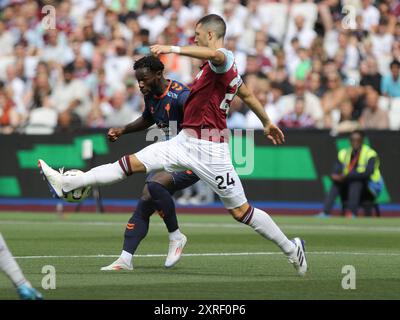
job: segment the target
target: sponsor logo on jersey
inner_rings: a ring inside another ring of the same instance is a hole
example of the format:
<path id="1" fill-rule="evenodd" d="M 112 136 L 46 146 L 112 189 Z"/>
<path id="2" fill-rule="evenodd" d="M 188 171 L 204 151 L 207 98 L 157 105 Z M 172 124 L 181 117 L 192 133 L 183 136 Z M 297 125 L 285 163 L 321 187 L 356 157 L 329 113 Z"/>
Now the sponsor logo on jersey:
<path id="1" fill-rule="evenodd" d="M 178 94 L 177 94 L 173 92 L 169 91 L 167 94 L 167 96 L 172 97 L 170 98 L 177 99 L 178 98 Z"/>

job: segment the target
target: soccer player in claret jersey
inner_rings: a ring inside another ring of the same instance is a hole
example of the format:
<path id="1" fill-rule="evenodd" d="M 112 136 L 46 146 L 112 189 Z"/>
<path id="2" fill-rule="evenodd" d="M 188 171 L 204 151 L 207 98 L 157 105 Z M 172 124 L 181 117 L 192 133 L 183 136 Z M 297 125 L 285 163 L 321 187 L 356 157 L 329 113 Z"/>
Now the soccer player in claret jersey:
<path id="1" fill-rule="evenodd" d="M 240 180 L 232 164 L 226 139 L 226 114 L 233 97 L 237 94 L 259 118 L 263 125 L 265 135 L 275 144 L 283 144 L 284 136 L 280 129 L 271 122 L 263 107 L 242 81 L 235 65 L 233 53 L 223 48 L 226 26 L 224 21 L 220 16 L 212 14 L 200 19 L 196 25 L 195 36 L 196 46 L 187 46 L 181 47 L 162 45 L 151 46 L 151 52 L 156 55 L 174 53 L 205 60 L 200 71 L 195 78 L 185 105 L 182 129 L 178 135 L 170 140 L 150 145 L 138 152 L 129 156 L 126 172 L 116 163 L 96 167 L 81 175 L 73 177 L 65 177 L 39 159 L 42 171 L 52 189 L 60 197 L 66 192 L 85 186 L 115 183 L 124 179 L 130 174 L 136 172 L 150 172 L 164 169 L 170 172 L 189 169 L 210 186 L 219 196 L 225 207 L 237 221 L 247 224 L 263 237 L 272 241 L 287 255 L 289 262 L 293 264 L 299 275 L 306 275 L 307 269 L 304 241 L 299 238 L 289 240 L 266 212 L 252 206 L 248 203 Z"/>
<path id="2" fill-rule="evenodd" d="M 187 171 L 169 173 L 164 171 L 149 174 L 141 197 L 134 213 L 129 220 L 125 230 L 123 249 L 120 258 L 108 266 L 100 269 L 104 271 L 115 270 L 133 270 L 132 257 L 139 244 L 148 232 L 150 216 L 157 210 L 163 219 L 169 232 L 169 250 L 165 263 L 165 267 L 171 267 L 179 261 L 187 240 L 185 235 L 180 232 L 176 215 L 175 206 L 172 194 L 197 182 L 199 178 L 191 171 Z M 111 128 L 108 133 L 109 140 L 114 142 L 122 135 L 144 130 L 155 124 L 163 131 L 166 139 L 170 136 L 170 125 L 174 124 L 179 132 L 182 123 L 184 106 L 190 91 L 188 87 L 176 81 L 165 79 L 163 74 L 164 65 L 156 56 L 146 56 L 135 62 L 134 68 L 140 91 L 144 94 L 145 110 L 139 118 L 122 128 Z M 118 162 L 125 174 L 129 175 L 129 156 L 126 156 Z"/>

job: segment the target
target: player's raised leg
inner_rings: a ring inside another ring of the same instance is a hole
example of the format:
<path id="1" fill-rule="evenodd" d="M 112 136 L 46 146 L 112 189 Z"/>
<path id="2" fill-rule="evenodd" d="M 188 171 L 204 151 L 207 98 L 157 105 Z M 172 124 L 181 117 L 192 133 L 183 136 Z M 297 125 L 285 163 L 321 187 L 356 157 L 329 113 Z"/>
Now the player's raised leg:
<path id="1" fill-rule="evenodd" d="M 98 186 L 107 185 L 119 182 L 125 179 L 133 173 L 136 172 L 145 172 L 146 169 L 142 163 L 138 160 L 134 154 L 130 155 L 126 155 L 116 162 L 103 165 L 94 168 L 80 175 L 71 177 L 72 176 L 64 176 L 58 171 L 53 169 L 40 159 L 38 163 L 40 170 L 49 186 L 57 197 L 62 198 L 63 194 L 80 187 L 89 186 Z"/>
<path id="2" fill-rule="evenodd" d="M 17 263 L 13 257 L 6 244 L 4 239 L 0 232 L 0 270 L 4 272 L 11 280 L 17 289 L 18 294 L 21 299 L 26 300 L 39 300 L 43 299 L 42 295 L 37 290 L 33 288 L 29 281 L 25 278 L 20 268 Z"/>

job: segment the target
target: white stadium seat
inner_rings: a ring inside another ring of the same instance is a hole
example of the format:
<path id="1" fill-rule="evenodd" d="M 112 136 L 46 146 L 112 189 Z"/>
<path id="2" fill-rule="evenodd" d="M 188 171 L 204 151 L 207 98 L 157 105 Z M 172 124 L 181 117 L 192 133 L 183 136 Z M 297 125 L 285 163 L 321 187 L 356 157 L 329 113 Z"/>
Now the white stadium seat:
<path id="1" fill-rule="evenodd" d="M 318 17 L 318 8 L 316 4 L 308 2 L 309 3 L 303 2 L 305 3 L 296 3 L 292 5 L 290 13 L 289 23 L 289 27 L 288 31 L 295 27 L 294 22 L 294 18 L 299 15 L 302 15 L 305 19 L 305 27 L 307 28 L 314 29 L 315 23 Z"/>
<path id="2" fill-rule="evenodd" d="M 378 105 L 380 109 L 387 111 L 389 111 L 390 105 L 390 100 L 389 98 L 384 96 L 380 96 L 378 101 Z"/>
<path id="3" fill-rule="evenodd" d="M 391 130 L 399 130 L 400 128 L 400 98 L 393 98 L 390 105 L 389 116 L 389 125 Z"/>
<path id="4" fill-rule="evenodd" d="M 281 41 L 284 35 L 286 26 L 286 22 L 288 17 L 287 13 L 288 9 L 288 5 L 281 3 L 268 3 L 260 5 L 259 10 L 260 14 L 258 15 L 263 18 L 263 23 L 267 23 L 269 30 L 268 30 L 271 35 L 279 41 Z"/>
<path id="5" fill-rule="evenodd" d="M 41 107 L 31 111 L 27 126 L 25 128 L 25 134 L 52 134 L 57 124 L 58 117 L 57 113 L 54 109 Z"/>

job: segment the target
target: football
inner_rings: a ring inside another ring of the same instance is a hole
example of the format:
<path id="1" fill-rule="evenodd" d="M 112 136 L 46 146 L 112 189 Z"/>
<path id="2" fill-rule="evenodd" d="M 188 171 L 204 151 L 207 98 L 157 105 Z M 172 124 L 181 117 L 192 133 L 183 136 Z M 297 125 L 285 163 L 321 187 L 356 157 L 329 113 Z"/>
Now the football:
<path id="1" fill-rule="evenodd" d="M 67 193 L 64 197 L 64 199 L 68 202 L 75 203 L 80 202 L 84 200 L 89 196 L 91 191 L 91 186 L 86 186 L 88 187 L 79 188 L 71 191 Z M 63 173 L 64 176 L 74 176 L 82 174 L 83 172 L 74 168 Z"/>

